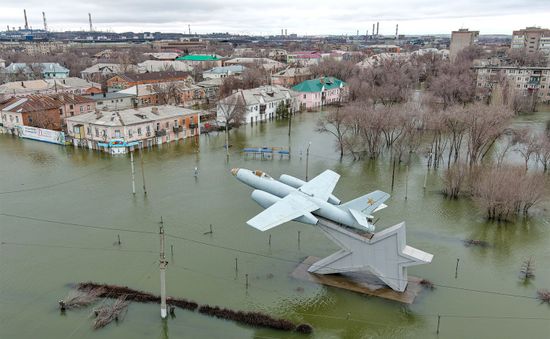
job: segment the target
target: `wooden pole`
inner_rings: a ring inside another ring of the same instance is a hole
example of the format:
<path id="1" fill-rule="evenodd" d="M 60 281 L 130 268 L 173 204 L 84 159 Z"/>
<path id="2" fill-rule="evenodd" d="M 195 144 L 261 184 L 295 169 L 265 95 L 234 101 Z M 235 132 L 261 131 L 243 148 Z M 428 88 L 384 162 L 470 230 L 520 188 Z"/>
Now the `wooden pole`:
<path id="1" fill-rule="evenodd" d="M 437 326 L 437 328 L 436 333 L 439 334 L 440 330 L 440 321 L 441 317 L 438 313 Z"/>
<path id="2" fill-rule="evenodd" d="M 461 259 L 457 258 L 455 272 L 455 279 L 457 278 L 458 274 L 459 260 Z"/>
<path id="3" fill-rule="evenodd" d="M 309 152 L 311 144 L 311 141 L 310 141 L 307 148 L 306 153 L 306 171 L 305 180 L 307 183 L 308 179 L 308 170 L 309 156 Z"/>

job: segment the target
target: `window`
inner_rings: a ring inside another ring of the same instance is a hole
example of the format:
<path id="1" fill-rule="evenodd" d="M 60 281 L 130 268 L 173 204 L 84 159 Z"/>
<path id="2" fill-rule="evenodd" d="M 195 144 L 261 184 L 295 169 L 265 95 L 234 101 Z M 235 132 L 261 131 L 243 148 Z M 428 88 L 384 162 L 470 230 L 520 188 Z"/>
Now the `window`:
<path id="1" fill-rule="evenodd" d="M 19 116 L 15 116 L 16 123 L 19 123 Z"/>
<path id="2" fill-rule="evenodd" d="M 132 138 L 133 136 L 133 132 L 130 128 L 128 131 L 129 138 Z"/>
<path id="3" fill-rule="evenodd" d="M 59 111 L 60 115 L 63 115 L 63 109 L 60 108 Z"/>
<path id="4" fill-rule="evenodd" d="M 120 130 L 115 130 L 115 138 L 120 138 Z"/>
<path id="5" fill-rule="evenodd" d="M 99 132 L 98 128 L 95 128 L 95 136 L 98 137 L 99 137 Z"/>
<path id="6" fill-rule="evenodd" d="M 87 111 L 91 110 L 90 109 L 90 105 L 87 105 Z"/>
<path id="7" fill-rule="evenodd" d="M 89 127 L 87 127 L 87 133 L 85 134 L 90 135 L 91 133 L 91 128 Z"/>
<path id="8" fill-rule="evenodd" d="M 73 108 L 74 110 L 74 108 L 73 104 L 70 104 L 69 108 L 72 110 Z"/>
<path id="9" fill-rule="evenodd" d="M 143 129 L 139 128 L 137 130 L 138 135 L 141 136 L 142 134 L 142 130 Z"/>
<path id="10" fill-rule="evenodd" d="M 73 126 L 73 132 L 75 135 L 80 133 L 80 128 L 77 126 Z"/>
<path id="11" fill-rule="evenodd" d="M 167 129 L 168 127 L 169 129 L 169 122 L 167 121 L 165 125 Z"/>
<path id="12" fill-rule="evenodd" d="M 80 106 L 80 112 L 83 112 L 84 111 L 84 107 L 82 106 Z"/>
<path id="13" fill-rule="evenodd" d="M 14 120 L 12 115 L 10 115 L 10 122 L 14 122 L 12 121 Z M 32 121 L 32 119 L 33 118 L 29 117 L 29 121 Z"/>

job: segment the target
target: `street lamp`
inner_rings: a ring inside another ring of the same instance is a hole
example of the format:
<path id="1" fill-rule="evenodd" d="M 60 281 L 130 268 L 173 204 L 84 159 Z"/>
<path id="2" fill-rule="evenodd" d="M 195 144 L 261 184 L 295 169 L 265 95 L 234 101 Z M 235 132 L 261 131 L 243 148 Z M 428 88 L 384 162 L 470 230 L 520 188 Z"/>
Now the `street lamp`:
<path id="1" fill-rule="evenodd" d="M 306 153 L 306 173 L 305 177 L 306 183 L 308 180 L 308 168 L 309 156 L 309 152 L 311 144 L 311 141 L 310 141 L 307 148 Z"/>

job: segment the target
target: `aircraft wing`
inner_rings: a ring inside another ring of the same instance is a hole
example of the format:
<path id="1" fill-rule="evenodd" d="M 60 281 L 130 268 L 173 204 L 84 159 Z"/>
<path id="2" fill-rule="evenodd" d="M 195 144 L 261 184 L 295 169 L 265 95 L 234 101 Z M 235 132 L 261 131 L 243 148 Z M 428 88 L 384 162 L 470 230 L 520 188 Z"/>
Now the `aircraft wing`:
<path id="1" fill-rule="evenodd" d="M 296 194 L 291 193 L 251 219 L 247 221 L 247 224 L 261 231 L 267 230 L 289 221 L 307 214 L 320 208 L 317 205 L 306 198 Z"/>
<path id="2" fill-rule="evenodd" d="M 331 170 L 327 170 L 322 173 L 304 184 L 298 190 L 308 195 L 313 196 L 324 201 L 327 201 L 331 195 L 340 177 L 340 175 L 335 172 Z"/>

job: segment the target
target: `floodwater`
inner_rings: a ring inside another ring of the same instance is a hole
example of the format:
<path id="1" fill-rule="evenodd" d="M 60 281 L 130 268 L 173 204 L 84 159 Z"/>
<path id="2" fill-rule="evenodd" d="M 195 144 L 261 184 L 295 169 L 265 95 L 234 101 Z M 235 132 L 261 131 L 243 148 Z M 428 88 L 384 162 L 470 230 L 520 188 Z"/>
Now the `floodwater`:
<path id="1" fill-rule="evenodd" d="M 307 145 L 310 140 L 309 173 L 310 178 L 328 168 L 342 174 L 334 193 L 345 201 L 377 189 L 390 192 L 391 170 L 387 157 L 375 162 L 339 161 L 331 135 L 314 132 L 317 114 L 305 113 L 294 118 L 291 139 L 285 122 L 277 121 L 231 131 L 231 159 L 226 163 L 223 134 L 214 134 L 144 151 L 144 165 L 147 195 L 143 194 L 139 157 L 136 162 L 136 196 L 131 195 L 130 156 L 113 157 L 88 150 L 68 148 L 0 135 L 0 338 L 301 338 L 299 334 L 254 328 L 177 309 L 175 318 L 162 323 L 158 305 L 131 303 L 124 321 L 93 331 L 89 308 L 59 314 L 57 302 L 69 293 L 72 283 L 92 281 L 124 285 L 158 294 L 159 221 L 162 216 L 167 234 L 167 294 L 234 309 L 261 311 L 300 323 L 305 322 L 314 326 L 314 338 L 518 338 L 548 338 L 550 334 L 550 306 L 535 299 L 537 288 L 550 288 L 550 205 L 540 205 L 529 220 L 506 224 L 487 223 L 468 200 L 448 201 L 440 193 L 439 173 L 430 172 L 427 178 L 427 189 L 423 190 L 426 168 L 423 156 L 413 158 L 407 177 L 404 165 L 397 169 L 395 186 L 386 209 L 377 213 L 379 230 L 406 220 L 408 244 L 435 255 L 432 264 L 411 267 L 408 274 L 428 279 L 437 285 L 434 290 L 424 290 L 411 306 L 292 279 L 288 274 L 308 255 L 324 257 L 339 249 L 313 226 L 290 222 L 264 233 L 247 226 L 244 222 L 262 210 L 250 197 L 251 189 L 233 178 L 229 170 L 234 167 L 261 169 L 276 177 L 284 172 L 304 179 Z M 290 146 L 292 159 L 257 160 L 244 158 L 239 151 L 246 146 Z M 531 256 L 536 262 L 536 277 L 526 284 L 519 280 L 519 271 L 523 260 Z M 550 113 L 541 113 L 520 119 L 522 124 L 542 125 Z M 491 245 L 485 248 L 463 246 L 463 239 L 485 240 Z M 435 331 L 441 314 L 439 336 Z M 193 175 L 195 165 L 199 170 L 198 178 Z M 206 234 L 211 223 L 214 234 Z M 249 278 L 249 288 L 245 286 L 246 273 Z M 116 244 L 118 234 L 122 245 Z"/>

